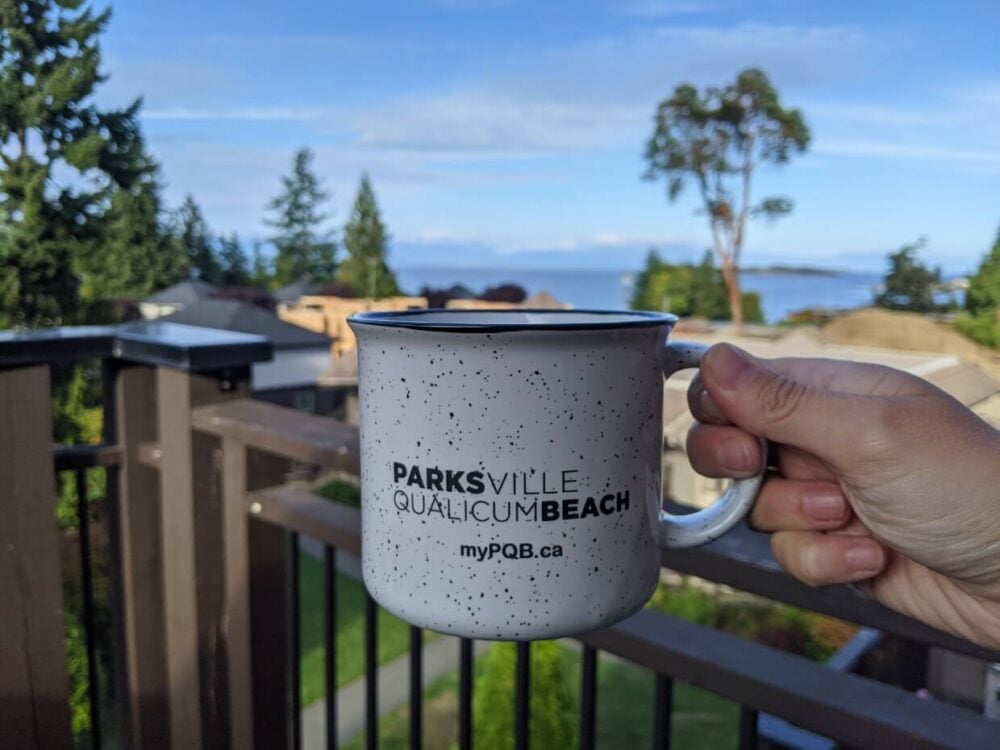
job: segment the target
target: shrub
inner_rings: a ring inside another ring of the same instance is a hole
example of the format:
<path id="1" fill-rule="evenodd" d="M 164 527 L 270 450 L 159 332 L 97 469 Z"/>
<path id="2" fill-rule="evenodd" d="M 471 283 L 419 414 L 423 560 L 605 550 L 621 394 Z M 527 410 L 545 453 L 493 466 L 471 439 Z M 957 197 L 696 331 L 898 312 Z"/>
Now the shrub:
<path id="1" fill-rule="evenodd" d="M 341 480 L 334 480 L 326 484 L 315 490 L 315 493 L 329 500 L 346 504 L 352 507 L 359 508 L 361 504 L 361 495 L 359 487 L 349 482 Z"/>
<path id="2" fill-rule="evenodd" d="M 995 348 L 1000 348 L 1000 317 L 995 313 L 987 312 L 976 315 L 969 313 L 963 312 L 956 319 L 954 323 L 955 329 L 967 337 L 984 346 Z"/>
<path id="3" fill-rule="evenodd" d="M 537 641 L 531 645 L 530 734 L 530 746 L 537 748 L 566 748 L 576 746 L 572 699 L 566 687 L 560 659 L 561 649 L 556 641 Z M 482 658 L 483 663 L 474 687 L 474 746 L 479 750 L 509 750 L 514 736 L 514 714 L 513 697 L 515 693 L 516 651 L 514 643 L 499 643 Z"/>

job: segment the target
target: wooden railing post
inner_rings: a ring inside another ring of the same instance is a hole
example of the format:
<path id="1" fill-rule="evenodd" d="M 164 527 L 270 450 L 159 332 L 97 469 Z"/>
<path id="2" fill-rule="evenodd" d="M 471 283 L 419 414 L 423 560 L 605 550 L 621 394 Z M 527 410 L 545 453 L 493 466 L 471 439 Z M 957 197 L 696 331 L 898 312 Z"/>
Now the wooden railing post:
<path id="1" fill-rule="evenodd" d="M 60 750 L 71 746 L 60 555 L 55 510 L 56 491 L 52 463 L 53 443 L 49 368 L 39 366 L 0 371 L 0 742 L 6 750 Z"/>
<path id="2" fill-rule="evenodd" d="M 115 380 L 115 411 L 118 438 L 122 451 L 122 461 L 118 475 L 119 486 L 118 519 L 125 648 L 131 738 L 141 750 L 165 750 L 170 747 L 170 718 L 166 671 L 160 493 L 159 473 L 140 460 L 140 446 L 156 441 L 158 433 L 157 424 L 156 369 L 137 365 L 118 369 Z"/>
<path id="3" fill-rule="evenodd" d="M 289 747 L 291 737 L 290 716 L 290 680 L 286 658 L 290 642 L 288 600 L 289 565 L 297 563 L 288 559 L 285 529 L 260 520 L 252 512 L 248 519 L 248 577 L 250 589 L 252 699 L 254 747 L 258 750 L 284 749 Z M 281 484 L 288 469 L 288 462 L 272 454 L 250 450 L 248 460 L 247 490 L 256 490 Z"/>
<path id="4" fill-rule="evenodd" d="M 169 698 L 171 746 L 177 750 L 225 747 L 229 744 L 229 711 L 224 648 L 220 647 L 219 631 L 224 587 L 218 445 L 216 437 L 195 432 L 192 426 L 192 408 L 245 395 L 245 389 L 228 387 L 218 378 L 167 368 L 157 369 L 157 410 L 159 426 L 161 515 L 167 692 Z"/>

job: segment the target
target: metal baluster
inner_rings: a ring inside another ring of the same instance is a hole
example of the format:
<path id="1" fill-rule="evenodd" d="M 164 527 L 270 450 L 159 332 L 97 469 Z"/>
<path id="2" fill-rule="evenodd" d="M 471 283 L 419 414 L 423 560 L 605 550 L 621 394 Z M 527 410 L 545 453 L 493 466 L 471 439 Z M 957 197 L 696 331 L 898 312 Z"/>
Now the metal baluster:
<path id="1" fill-rule="evenodd" d="M 325 652 L 325 706 L 326 746 L 327 750 L 335 750 L 337 743 L 337 703 L 336 699 L 337 683 L 336 634 L 337 630 L 336 613 L 337 576 L 336 569 L 336 549 L 330 545 L 324 545 L 324 630 Z"/>
<path id="2" fill-rule="evenodd" d="M 79 540 L 81 564 L 83 624 L 87 664 L 88 698 L 90 709 L 91 738 L 92 746 L 96 750 L 102 746 L 100 692 L 95 624 L 93 576 L 90 531 L 90 512 L 85 469 L 76 469 L 75 474 Z"/>
<path id="3" fill-rule="evenodd" d="M 461 638 L 460 643 L 459 688 L 459 750 L 472 750 L 472 707 L 473 685 L 472 673 L 473 661 L 473 643 L 471 639 Z"/>
<path id="4" fill-rule="evenodd" d="M 757 747 L 758 733 L 758 712 L 742 705 L 740 719 L 740 739 L 739 746 L 740 750 L 753 750 Z"/>
<path id="5" fill-rule="evenodd" d="M 529 750 L 530 744 L 530 642 L 517 642 L 516 674 L 515 715 L 515 750 Z"/>
<path id="6" fill-rule="evenodd" d="M 579 744 L 580 750 L 594 750 L 595 744 L 596 708 L 597 650 L 590 646 L 584 646 L 582 657 L 581 701 L 580 732 Z"/>
<path id="7" fill-rule="evenodd" d="M 300 601 L 299 544 L 299 536 L 297 532 L 287 533 L 288 555 L 289 596 L 290 600 L 289 613 L 289 651 L 288 658 L 290 674 L 290 714 L 292 747 L 296 750 L 300 750 L 302 746 L 301 711 L 301 624 Z"/>
<path id="8" fill-rule="evenodd" d="M 671 743 L 673 681 L 668 677 L 657 674 L 655 686 L 653 746 L 654 750 L 669 750 Z"/>
<path id="9" fill-rule="evenodd" d="M 422 654 L 422 629 L 411 625 L 410 630 L 410 697 L 409 730 L 409 743 L 411 750 L 420 750 L 422 746 L 422 687 L 423 677 Z"/>
<path id="10" fill-rule="evenodd" d="M 366 718 L 366 746 L 368 750 L 377 750 L 379 738 L 378 733 L 378 707 L 377 703 L 378 679 L 377 671 L 378 667 L 377 658 L 378 647 L 377 638 L 377 605 L 366 590 L 365 619 L 366 634 L 365 643 Z"/>

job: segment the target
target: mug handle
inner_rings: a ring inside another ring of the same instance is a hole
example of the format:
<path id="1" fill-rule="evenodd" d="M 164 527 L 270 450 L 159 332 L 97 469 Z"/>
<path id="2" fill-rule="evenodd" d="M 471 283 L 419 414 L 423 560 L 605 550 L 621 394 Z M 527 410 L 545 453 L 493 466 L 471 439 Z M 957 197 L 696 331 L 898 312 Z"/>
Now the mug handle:
<path id="1" fill-rule="evenodd" d="M 668 548 L 686 548 L 710 542 L 725 533 L 745 517 L 752 507 L 764 479 L 764 467 L 761 472 L 750 478 L 735 479 L 722 495 L 706 508 L 688 515 L 674 515 L 660 509 L 658 515 L 658 538 L 661 546 Z M 668 377 L 682 369 L 697 368 L 708 347 L 698 343 L 679 341 L 667 341 L 663 368 L 664 376 Z M 762 455 L 766 455 L 766 442 L 761 438 L 763 451 Z"/>

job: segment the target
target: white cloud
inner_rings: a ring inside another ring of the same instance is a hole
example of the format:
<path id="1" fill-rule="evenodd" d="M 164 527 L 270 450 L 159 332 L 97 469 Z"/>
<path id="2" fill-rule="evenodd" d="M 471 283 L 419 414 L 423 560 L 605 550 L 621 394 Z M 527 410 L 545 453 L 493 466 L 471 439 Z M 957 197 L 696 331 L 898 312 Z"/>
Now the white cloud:
<path id="1" fill-rule="evenodd" d="M 526 156 L 536 152 L 566 152 L 595 146 L 614 138 L 618 129 L 632 124 L 643 115 L 633 106 L 602 106 L 596 103 L 546 100 L 503 92 L 464 90 L 437 97 L 408 97 L 387 105 L 358 113 L 351 119 L 360 144 L 369 147 L 452 152 L 474 150 L 484 154 Z"/>
<path id="2" fill-rule="evenodd" d="M 346 115 L 363 147 L 451 153 L 475 150 L 475 156 L 525 157 L 574 152 L 602 146 L 641 144 L 655 103 L 681 80 L 716 81 L 728 78 L 748 61 L 763 65 L 781 84 L 802 85 L 841 75 L 845 68 L 844 57 L 857 58 L 869 45 L 868 37 L 853 27 L 741 24 L 727 28 L 658 26 L 623 35 L 602 38 L 504 61 L 503 66 L 453 85 L 450 91 L 408 95 Z"/>
<path id="3" fill-rule="evenodd" d="M 245 107 L 211 108 L 171 107 L 159 109 L 148 109 L 143 112 L 143 118 L 152 121 L 201 121 L 224 120 L 251 121 L 326 121 L 339 115 L 335 108 L 313 107 Z"/>
<path id="4" fill-rule="evenodd" d="M 958 117 L 950 107 L 917 107 L 890 105 L 877 103 L 818 101 L 801 103 L 801 108 L 809 120 L 820 120 L 840 124 L 859 124 L 868 127 L 936 127 L 952 125 Z"/>
<path id="5" fill-rule="evenodd" d="M 497 8 L 507 6 L 513 4 L 517 0 L 430 0 L 430 4 L 449 10 L 481 10 Z"/>
<path id="6" fill-rule="evenodd" d="M 695 0 L 637 0 L 633 2 L 612 4 L 624 14 L 644 18 L 662 18 L 693 15 L 716 12 L 733 7 L 736 3 L 706 2 Z"/>
<path id="7" fill-rule="evenodd" d="M 938 146 L 925 144 L 911 144 L 892 141 L 868 140 L 848 140 L 826 139 L 816 143 L 816 153 L 844 156 L 874 157 L 895 159 L 950 162 L 959 161 L 979 164 L 1000 165 L 1000 151 L 970 148 Z"/>

